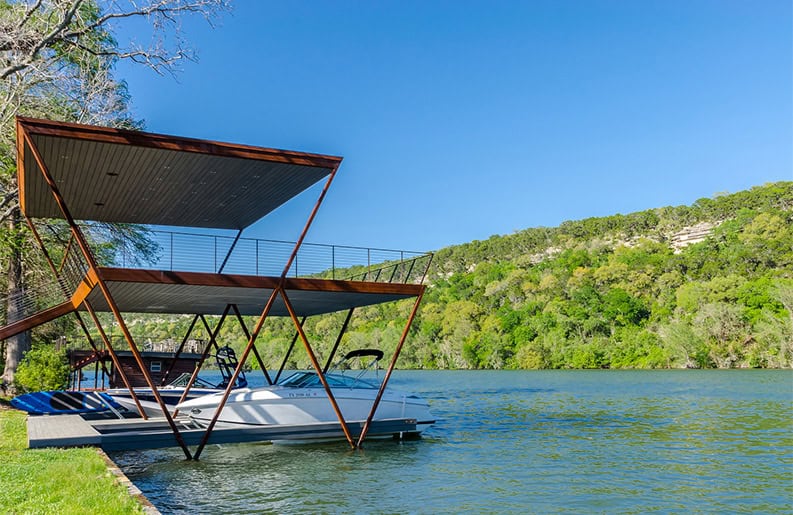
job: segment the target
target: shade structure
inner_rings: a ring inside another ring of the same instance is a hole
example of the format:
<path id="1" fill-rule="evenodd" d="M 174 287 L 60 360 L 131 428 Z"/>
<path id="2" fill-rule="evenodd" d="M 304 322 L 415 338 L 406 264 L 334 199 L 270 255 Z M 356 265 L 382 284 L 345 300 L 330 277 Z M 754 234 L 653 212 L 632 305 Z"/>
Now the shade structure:
<path id="1" fill-rule="evenodd" d="M 147 133 L 17 117 L 17 160 L 21 210 L 67 300 L 1 327 L 0 338 L 11 336 L 73 311 L 95 352 L 99 352 L 78 310 L 87 310 L 142 417 L 146 417 L 95 311 L 110 311 L 186 459 L 198 458 L 208 442 L 220 412 L 251 351 L 255 355 L 268 383 L 272 380 L 254 344 L 267 316 L 289 316 L 323 385 L 349 445 L 359 447 L 367 433 L 424 292 L 424 285 L 286 277 L 342 159 L 338 157 L 278 150 Z M 220 320 L 212 335 L 213 344 L 230 309 L 236 313 L 248 339 L 217 410 L 193 455 L 161 396 L 124 319 L 124 312 L 193 314 L 193 324 L 205 314 L 221 314 Z M 370 412 L 356 444 L 298 317 L 348 310 L 331 354 L 332 358 L 355 308 L 412 297 L 416 299 Z M 79 221 L 228 229 L 239 231 L 217 273 L 111 268 L 101 266 L 81 229 Z M 221 273 L 244 229 L 324 178 L 325 184 L 279 277 L 246 276 Z M 64 242 L 62 262 L 56 265 L 32 219 L 37 218 L 63 218 L 70 230 L 69 242 Z M 252 331 L 248 331 L 240 315 L 259 315 Z"/>
<path id="2" fill-rule="evenodd" d="M 62 214 L 55 201 L 33 153 L 30 143 L 37 148 L 74 219 L 104 222 L 228 229 L 244 229 L 327 176 L 340 165 L 340 157 L 271 149 L 148 133 L 25 118 L 18 118 L 20 204 L 25 215 L 32 218 L 61 218 Z"/>

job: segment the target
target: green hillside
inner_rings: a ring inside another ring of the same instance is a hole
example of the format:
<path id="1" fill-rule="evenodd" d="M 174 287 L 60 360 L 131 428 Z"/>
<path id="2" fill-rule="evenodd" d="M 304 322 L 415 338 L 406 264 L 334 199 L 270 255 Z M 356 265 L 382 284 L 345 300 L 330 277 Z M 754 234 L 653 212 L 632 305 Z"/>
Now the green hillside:
<path id="1" fill-rule="evenodd" d="M 793 181 L 757 186 L 748 191 L 699 200 L 690 206 L 666 207 L 629 214 L 566 222 L 555 228 L 535 228 L 438 250 L 428 277 L 429 288 L 399 363 L 402 368 L 574 368 L 791 367 L 793 363 Z M 398 303 L 357 310 L 342 346 L 347 349 L 372 346 L 388 351 L 396 345 L 411 305 Z M 257 345 L 269 368 L 278 366 L 294 332 L 288 320 L 268 321 Z M 191 318 L 139 318 L 130 325 L 138 338 L 182 337 Z M 326 356 L 343 321 L 343 313 L 306 322 L 306 330 L 320 357 Z M 245 338 L 234 323 L 227 323 L 220 339 L 242 348 Z M 305 352 L 299 351 L 289 366 L 307 366 Z"/>
<path id="2" fill-rule="evenodd" d="M 629 214 L 567 222 L 555 228 L 538 228 L 440 250 L 436 256 L 430 291 L 423 306 L 413 347 L 420 347 L 418 364 L 425 366 L 476 368 L 648 368 L 671 367 L 791 367 L 793 350 L 793 182 L 783 182 L 695 202 L 692 206 L 668 207 Z M 699 229 L 703 241 L 674 250 L 685 228 Z"/>

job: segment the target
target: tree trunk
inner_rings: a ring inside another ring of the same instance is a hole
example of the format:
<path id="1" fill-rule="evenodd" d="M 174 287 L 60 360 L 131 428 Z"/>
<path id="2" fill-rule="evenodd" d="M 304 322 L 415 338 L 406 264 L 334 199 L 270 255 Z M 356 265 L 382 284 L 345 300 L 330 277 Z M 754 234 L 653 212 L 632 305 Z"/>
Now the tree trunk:
<path id="1" fill-rule="evenodd" d="M 20 215 L 18 209 L 11 218 L 9 225 L 9 233 L 13 242 L 10 252 L 7 273 L 8 301 L 6 315 L 6 322 L 10 323 L 25 317 L 24 298 L 25 292 L 22 260 L 21 239 L 19 234 L 20 226 Z M 18 365 L 31 345 L 30 332 L 25 332 L 9 338 L 6 342 L 5 366 L 0 387 L 8 393 L 14 393 L 13 381 Z"/>

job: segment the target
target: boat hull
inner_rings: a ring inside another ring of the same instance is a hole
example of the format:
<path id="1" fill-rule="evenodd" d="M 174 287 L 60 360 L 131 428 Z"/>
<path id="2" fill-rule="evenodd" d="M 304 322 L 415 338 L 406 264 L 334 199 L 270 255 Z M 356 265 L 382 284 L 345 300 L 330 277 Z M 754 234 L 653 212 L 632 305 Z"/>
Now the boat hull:
<path id="1" fill-rule="evenodd" d="M 163 415 L 162 410 L 156 400 L 150 388 L 135 388 L 134 391 L 146 415 L 154 417 Z M 170 412 L 173 413 L 184 392 L 184 388 L 178 387 L 164 387 L 158 390 L 163 401 L 168 407 Z M 129 391 L 125 388 L 107 390 L 106 393 L 112 397 L 114 401 L 128 410 L 136 413 L 138 409 Z M 219 389 L 205 388 L 193 388 L 188 393 L 187 400 L 203 396 L 209 395 L 223 391 Z"/>
<path id="2" fill-rule="evenodd" d="M 262 426 L 267 425 L 303 425 L 338 421 L 338 417 L 323 388 L 287 388 L 276 386 L 252 389 L 233 390 L 217 421 L 226 425 Z M 387 392 L 382 396 L 373 420 L 398 419 L 416 419 L 416 433 L 421 433 L 434 422 L 427 403 L 418 397 L 403 392 Z M 377 393 L 376 389 L 343 389 L 333 391 L 334 398 L 346 422 L 367 420 Z M 179 410 L 201 424 L 209 423 L 216 413 L 222 394 L 216 394 L 190 400 L 179 405 Z"/>

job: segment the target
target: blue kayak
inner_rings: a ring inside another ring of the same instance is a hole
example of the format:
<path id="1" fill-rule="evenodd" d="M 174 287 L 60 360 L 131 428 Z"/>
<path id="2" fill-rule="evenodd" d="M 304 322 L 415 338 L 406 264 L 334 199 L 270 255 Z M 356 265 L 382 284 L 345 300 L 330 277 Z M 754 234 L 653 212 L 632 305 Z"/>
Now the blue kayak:
<path id="1" fill-rule="evenodd" d="M 33 414 L 70 414 L 91 413 L 107 411 L 111 405 L 115 410 L 121 407 L 108 395 L 101 392 L 63 391 L 43 391 L 24 394 L 11 399 L 11 405 L 18 409 Z"/>

